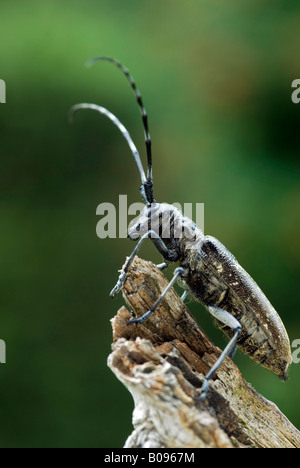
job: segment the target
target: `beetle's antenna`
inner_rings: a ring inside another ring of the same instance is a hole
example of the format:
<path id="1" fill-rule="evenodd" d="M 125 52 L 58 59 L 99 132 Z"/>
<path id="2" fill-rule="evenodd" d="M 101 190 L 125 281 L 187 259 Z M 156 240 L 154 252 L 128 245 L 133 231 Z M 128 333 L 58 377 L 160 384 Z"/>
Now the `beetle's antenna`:
<path id="1" fill-rule="evenodd" d="M 94 110 L 104 115 L 110 119 L 118 128 L 124 137 L 127 141 L 139 170 L 141 178 L 142 183 L 142 187 L 141 192 L 146 204 L 150 204 L 145 188 L 147 181 L 138 150 L 133 142 L 129 133 L 122 123 L 117 119 L 118 118 L 105 108 L 95 104 L 85 103 L 81 103 L 73 106 L 70 110 L 69 117 L 70 123 L 73 123 L 75 115 L 77 111 L 83 109 L 87 109 Z"/>
<path id="2" fill-rule="evenodd" d="M 152 163 L 151 140 L 148 123 L 148 118 L 146 110 L 143 103 L 140 91 L 137 87 L 135 82 L 128 69 L 122 65 L 119 61 L 114 59 L 110 57 L 100 56 L 92 59 L 87 62 L 87 66 L 91 66 L 95 63 L 99 61 L 108 61 L 112 63 L 121 70 L 128 80 L 135 94 L 141 112 L 145 134 L 145 141 L 147 153 L 148 170 L 147 173 L 147 181 L 144 187 L 147 197 L 147 199 L 150 204 L 154 201 L 153 194 L 153 184 Z"/>

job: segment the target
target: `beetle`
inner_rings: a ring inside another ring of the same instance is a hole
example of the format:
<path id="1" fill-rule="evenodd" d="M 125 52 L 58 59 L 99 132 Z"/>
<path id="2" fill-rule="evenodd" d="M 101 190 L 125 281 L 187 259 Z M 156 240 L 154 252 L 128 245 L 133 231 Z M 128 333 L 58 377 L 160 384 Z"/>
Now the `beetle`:
<path id="1" fill-rule="evenodd" d="M 129 229 L 128 238 L 139 242 L 124 265 L 116 285 L 110 293 L 112 297 L 120 290 L 134 258 L 146 240 L 150 239 L 165 261 L 157 267 L 164 270 L 170 263 L 178 262 L 179 266 L 175 270 L 173 278 L 161 295 L 143 316 L 132 318 L 127 324 L 140 324 L 150 316 L 157 308 L 176 281 L 180 282 L 186 290 L 182 297 L 183 301 L 188 295 L 203 304 L 229 339 L 229 342 L 206 376 L 201 391 L 201 399 L 206 398 L 209 382 L 227 355 L 232 358 L 237 347 L 254 361 L 273 372 L 283 380 L 287 380 L 287 370 L 292 361 L 289 338 L 281 319 L 267 298 L 256 283 L 221 242 L 209 235 L 205 235 L 193 221 L 183 215 L 175 206 L 165 203 L 159 203 L 154 199 L 153 188 L 151 138 L 149 133 L 148 118 L 140 93 L 133 78 L 127 69 L 118 61 L 109 57 L 96 57 L 87 64 L 92 65 L 99 61 L 108 61 L 121 70 L 128 80 L 135 94 L 141 112 L 145 135 L 148 168 L 146 177 L 139 153 L 128 132 L 121 122 L 106 108 L 93 104 L 83 103 L 73 106 L 70 112 L 71 120 L 79 109 L 91 109 L 105 115 L 117 126 L 127 141 L 138 168 L 142 183 L 140 191 L 145 203 L 145 207 L 136 221 Z"/>

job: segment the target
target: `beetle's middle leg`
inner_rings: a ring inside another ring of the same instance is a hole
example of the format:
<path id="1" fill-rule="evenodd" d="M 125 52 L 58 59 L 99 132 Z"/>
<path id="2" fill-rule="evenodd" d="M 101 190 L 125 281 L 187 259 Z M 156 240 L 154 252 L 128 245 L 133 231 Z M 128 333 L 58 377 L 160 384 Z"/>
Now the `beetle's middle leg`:
<path id="1" fill-rule="evenodd" d="M 207 390 L 209 386 L 209 381 L 220 366 L 223 362 L 226 356 L 231 356 L 234 352 L 238 338 L 241 332 L 241 324 L 228 312 L 218 307 L 210 305 L 212 306 L 207 306 L 208 311 L 218 320 L 228 326 L 236 332 L 225 348 L 216 362 L 207 374 L 204 381 L 201 391 L 201 399 L 206 398 Z"/>
<path id="2" fill-rule="evenodd" d="M 161 303 L 170 289 L 171 289 L 177 280 L 179 276 L 181 276 L 184 272 L 184 268 L 180 267 L 175 270 L 174 275 L 172 279 L 161 295 L 150 309 L 144 314 L 141 317 L 135 318 L 128 320 L 129 325 L 130 324 L 134 323 L 139 324 L 141 323 L 149 317 L 157 308 Z"/>
<path id="3" fill-rule="evenodd" d="M 131 265 L 135 257 L 138 253 L 146 239 L 150 238 L 159 252 L 164 258 L 167 262 L 176 262 L 178 259 L 178 254 L 171 250 L 169 250 L 163 241 L 158 235 L 155 231 L 150 230 L 146 234 L 142 236 L 137 245 L 132 253 L 128 258 L 120 275 L 117 283 L 110 293 L 110 296 L 113 297 L 121 288 Z"/>

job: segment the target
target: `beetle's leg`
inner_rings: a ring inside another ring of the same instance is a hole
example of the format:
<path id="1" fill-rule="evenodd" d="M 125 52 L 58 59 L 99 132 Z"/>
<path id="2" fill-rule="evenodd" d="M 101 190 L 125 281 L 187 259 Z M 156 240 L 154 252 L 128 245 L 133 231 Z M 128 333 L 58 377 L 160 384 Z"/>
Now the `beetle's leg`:
<path id="1" fill-rule="evenodd" d="M 232 359 L 233 359 L 234 356 L 237 350 L 237 345 L 235 345 L 232 349 L 228 355 L 229 358 Z"/>
<path id="2" fill-rule="evenodd" d="M 181 297 L 182 302 L 184 302 L 187 297 L 189 293 L 188 290 L 185 290 Z"/>
<path id="3" fill-rule="evenodd" d="M 206 397 L 207 390 L 209 386 L 209 380 L 214 374 L 223 362 L 226 356 L 232 355 L 232 352 L 235 351 L 237 341 L 241 331 L 241 324 L 228 312 L 220 308 L 213 306 L 208 306 L 207 308 L 211 315 L 212 315 L 218 320 L 231 328 L 236 332 L 225 348 L 216 362 L 207 374 L 204 381 L 201 392 L 201 399 L 205 399 Z"/>
<path id="4" fill-rule="evenodd" d="M 166 262 L 162 262 L 164 263 L 158 264 L 156 265 L 158 269 L 163 270 L 167 268 L 168 268 L 169 264 Z"/>
<path id="5" fill-rule="evenodd" d="M 162 239 L 153 231 L 149 230 L 146 234 L 142 236 L 137 245 L 132 253 L 128 258 L 120 275 L 117 283 L 110 293 L 110 296 L 113 297 L 121 288 L 125 278 L 133 261 L 135 256 L 137 255 L 143 244 L 146 239 L 150 238 L 159 252 L 160 252 L 167 261 L 174 262 L 178 261 L 178 254 L 174 253 L 174 251 L 170 251 L 166 246 Z"/>
<path id="6" fill-rule="evenodd" d="M 128 320 L 129 325 L 130 324 L 134 323 L 139 324 L 141 323 L 149 317 L 157 308 L 161 303 L 165 297 L 168 292 L 172 287 L 177 280 L 179 276 L 183 274 L 184 270 L 181 266 L 175 270 L 174 275 L 171 281 L 165 289 L 159 298 L 154 304 L 149 311 L 148 311 L 140 317 Z"/>

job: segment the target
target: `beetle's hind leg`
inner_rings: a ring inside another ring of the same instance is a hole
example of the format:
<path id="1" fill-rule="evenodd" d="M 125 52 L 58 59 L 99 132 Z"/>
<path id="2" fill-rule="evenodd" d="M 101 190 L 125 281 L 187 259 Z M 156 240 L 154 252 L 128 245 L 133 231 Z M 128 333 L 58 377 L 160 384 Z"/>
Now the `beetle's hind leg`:
<path id="1" fill-rule="evenodd" d="M 220 356 L 205 377 L 205 379 L 201 390 L 201 394 L 200 398 L 205 399 L 209 385 L 209 381 L 220 366 L 223 362 L 226 356 L 232 357 L 236 349 L 236 344 L 239 336 L 241 332 L 241 324 L 228 312 L 220 308 L 210 305 L 212 306 L 207 306 L 208 311 L 218 320 L 228 326 L 235 331 L 234 335 L 223 351 Z"/>

